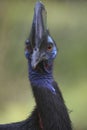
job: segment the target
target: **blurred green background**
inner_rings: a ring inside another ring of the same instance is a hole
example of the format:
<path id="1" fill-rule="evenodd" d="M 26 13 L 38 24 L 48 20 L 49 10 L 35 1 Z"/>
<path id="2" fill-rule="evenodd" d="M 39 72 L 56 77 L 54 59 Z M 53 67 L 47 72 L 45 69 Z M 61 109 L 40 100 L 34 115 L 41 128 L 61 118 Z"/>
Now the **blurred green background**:
<path id="1" fill-rule="evenodd" d="M 59 85 L 63 94 L 66 103 L 68 107 L 72 112 L 70 114 L 74 129 L 75 130 L 87 130 L 87 91 L 87 35 L 87 2 L 85 1 L 78 0 L 78 2 L 74 1 L 70 2 L 69 0 L 63 1 L 52 0 L 48 1 L 47 0 L 43 0 L 47 10 L 48 14 L 48 24 L 51 34 L 55 40 L 59 49 L 57 59 L 56 57 L 54 71 L 55 78 Z M 33 10 L 36 0 L 0 0 L 0 123 L 6 123 L 18 121 L 22 120 L 29 116 L 35 104 L 34 101 L 30 86 L 29 85 L 27 67 L 27 61 L 24 56 L 24 42 L 29 34 L 33 16 Z"/>

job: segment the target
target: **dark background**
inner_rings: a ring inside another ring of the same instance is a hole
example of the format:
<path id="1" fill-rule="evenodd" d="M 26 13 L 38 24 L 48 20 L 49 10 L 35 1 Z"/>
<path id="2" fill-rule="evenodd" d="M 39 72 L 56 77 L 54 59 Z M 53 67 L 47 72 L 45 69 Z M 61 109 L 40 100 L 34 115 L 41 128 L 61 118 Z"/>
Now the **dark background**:
<path id="1" fill-rule="evenodd" d="M 48 26 L 50 30 L 51 34 L 55 40 L 59 49 L 57 59 L 56 57 L 54 71 L 55 78 L 59 85 L 63 94 L 66 103 L 68 107 L 72 112 L 70 114 L 74 129 L 77 130 L 87 130 L 87 4 L 86 0 L 48 0 L 43 0 L 47 10 L 48 16 Z M 36 0 L 0 0 L 0 123 L 6 123 L 13 122 L 25 119 L 31 112 L 35 104 L 34 101 L 29 83 L 28 78 L 27 65 L 27 61 L 24 55 L 24 42 L 29 34 L 33 16 L 33 10 Z"/>

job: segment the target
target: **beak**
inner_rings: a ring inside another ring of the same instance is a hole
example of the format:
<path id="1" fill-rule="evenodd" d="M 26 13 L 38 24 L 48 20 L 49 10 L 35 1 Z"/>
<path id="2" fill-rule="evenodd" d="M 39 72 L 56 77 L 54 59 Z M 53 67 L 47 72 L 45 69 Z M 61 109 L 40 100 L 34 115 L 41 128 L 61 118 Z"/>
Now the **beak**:
<path id="1" fill-rule="evenodd" d="M 44 6 L 41 2 L 37 2 L 34 9 L 34 15 L 32 25 L 31 31 L 29 39 L 30 39 L 31 45 L 33 49 L 32 57 L 31 60 L 31 64 L 34 69 L 40 61 L 40 49 L 39 51 L 44 35 L 45 35 L 47 30 L 47 28 L 46 24 L 47 26 L 46 21 L 47 23 L 46 14 L 47 14 Z"/>

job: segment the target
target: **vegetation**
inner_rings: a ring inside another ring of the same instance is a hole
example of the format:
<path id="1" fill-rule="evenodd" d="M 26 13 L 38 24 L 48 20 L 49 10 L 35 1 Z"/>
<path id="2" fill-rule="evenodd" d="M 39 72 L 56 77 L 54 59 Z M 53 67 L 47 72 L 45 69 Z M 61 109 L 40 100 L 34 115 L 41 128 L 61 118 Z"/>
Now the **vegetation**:
<path id="1" fill-rule="evenodd" d="M 79 130 L 87 130 L 87 116 L 86 112 L 87 108 L 87 93 L 86 95 L 87 87 L 87 2 L 78 3 L 74 2 L 70 3 L 68 1 L 63 3 L 64 2 L 50 1 L 44 1 L 46 6 L 48 15 L 48 24 L 50 31 L 56 42 L 58 47 L 58 56 L 55 62 L 54 73 L 56 81 L 58 81 L 60 87 L 62 91 L 67 105 L 70 111 L 72 111 L 70 114 L 73 123 L 74 129 Z M 6 0 L 8 1 L 2 0 L 4 1 L 0 1 L 0 123 L 5 123 L 17 121 L 24 119 L 28 116 L 34 106 L 34 102 L 30 87 L 29 86 L 27 70 L 27 62 L 24 56 L 24 42 L 28 36 L 32 21 L 33 12 L 33 8 L 36 1 L 14 1 Z"/>

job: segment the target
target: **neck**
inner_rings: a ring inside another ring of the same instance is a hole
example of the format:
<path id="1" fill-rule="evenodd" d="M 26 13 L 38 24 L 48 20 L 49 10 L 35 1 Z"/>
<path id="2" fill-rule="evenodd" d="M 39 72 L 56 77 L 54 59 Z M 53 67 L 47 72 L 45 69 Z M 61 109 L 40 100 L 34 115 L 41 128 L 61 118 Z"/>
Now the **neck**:
<path id="1" fill-rule="evenodd" d="M 31 84 L 32 88 L 36 103 L 39 115 L 40 115 L 41 120 L 43 127 L 44 130 L 71 130 L 71 125 L 67 110 L 63 99 L 60 91 L 55 84 L 54 79 L 53 81 L 52 71 L 42 73 L 38 73 L 38 72 L 32 70 L 30 64 L 29 65 L 29 77 Z"/>
<path id="2" fill-rule="evenodd" d="M 29 76 L 30 82 L 32 85 L 41 86 L 41 84 L 43 88 L 47 88 L 48 89 L 53 93 L 55 93 L 55 90 L 53 86 L 51 85 L 54 80 L 53 77 L 52 68 L 51 66 L 50 71 L 45 71 L 43 72 L 39 71 L 39 72 L 35 70 L 32 69 L 30 63 L 29 64 Z"/>
<path id="3" fill-rule="evenodd" d="M 29 66 L 28 70 L 29 74 L 29 79 L 31 83 L 34 82 L 38 81 L 38 82 L 42 80 L 45 81 L 43 80 L 48 81 L 52 81 L 53 79 L 53 70 L 51 66 L 50 70 L 46 71 L 44 71 L 44 72 L 40 70 L 41 71 L 33 70 L 30 63 L 28 61 L 28 68 Z"/>

